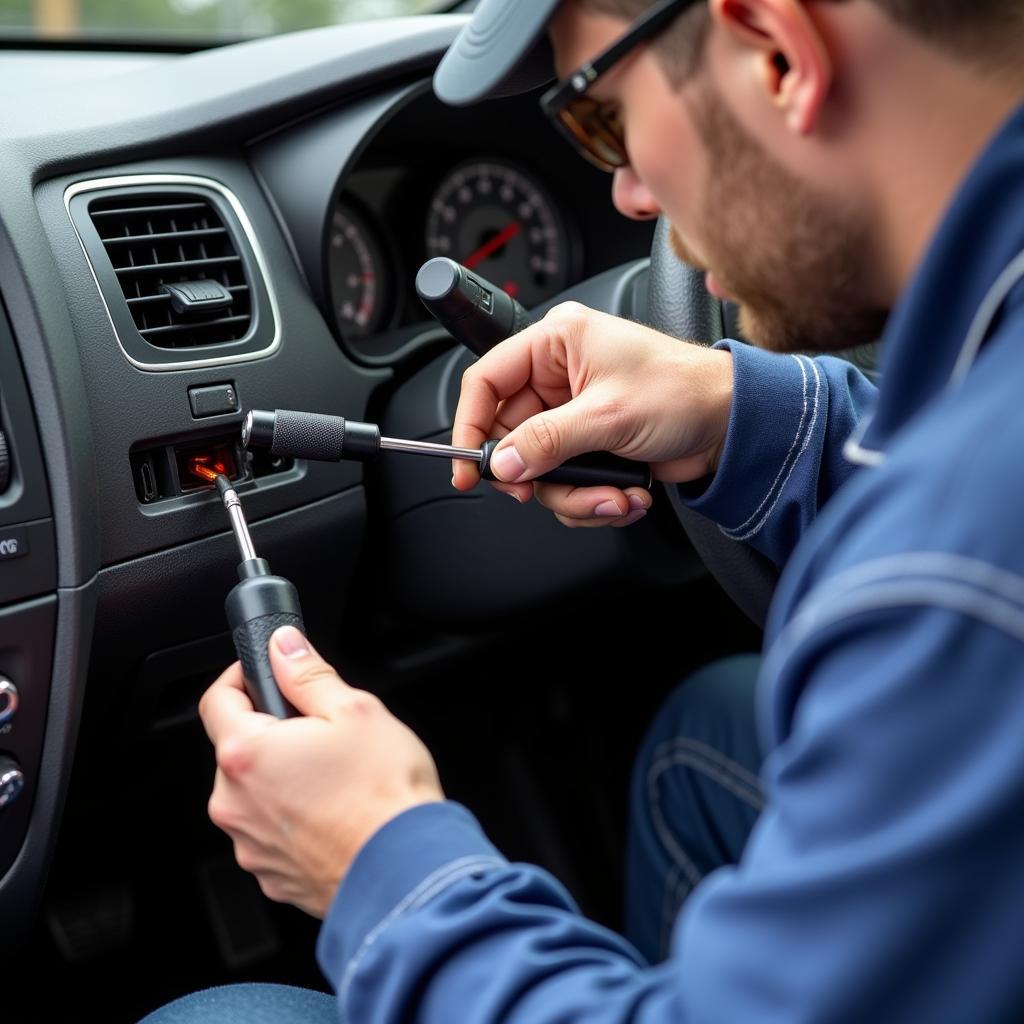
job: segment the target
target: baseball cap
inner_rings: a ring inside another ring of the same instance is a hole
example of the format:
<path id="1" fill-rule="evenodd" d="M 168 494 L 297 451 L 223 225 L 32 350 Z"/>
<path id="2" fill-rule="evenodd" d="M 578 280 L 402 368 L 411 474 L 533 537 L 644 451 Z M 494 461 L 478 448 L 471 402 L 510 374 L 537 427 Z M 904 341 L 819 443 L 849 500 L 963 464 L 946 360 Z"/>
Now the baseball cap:
<path id="1" fill-rule="evenodd" d="M 546 29 L 561 0 L 481 0 L 471 19 L 444 56 L 434 76 L 434 92 L 443 102 L 458 106 L 470 104 L 485 99 L 525 92 L 554 79 L 554 61 Z"/>

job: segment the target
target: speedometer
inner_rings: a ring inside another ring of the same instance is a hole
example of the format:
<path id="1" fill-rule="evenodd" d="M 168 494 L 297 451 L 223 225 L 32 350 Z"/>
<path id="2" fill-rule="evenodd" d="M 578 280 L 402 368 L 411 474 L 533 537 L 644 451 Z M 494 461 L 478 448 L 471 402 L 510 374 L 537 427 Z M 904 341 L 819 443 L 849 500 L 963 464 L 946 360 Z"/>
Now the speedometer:
<path id="1" fill-rule="evenodd" d="M 340 331 L 347 341 L 363 339 L 380 330 L 386 318 L 387 261 L 382 247 L 368 222 L 351 203 L 342 201 L 337 204 L 332 218 L 329 237 L 328 263 L 332 303 Z"/>
<path id="2" fill-rule="evenodd" d="M 570 277 L 569 240 L 566 228 L 549 193 L 529 174 L 501 160 L 469 162 L 455 167 L 441 182 L 429 205 L 426 246 L 429 257 L 446 256 L 477 272 L 512 295 L 527 307 L 535 306 L 567 287 Z"/>

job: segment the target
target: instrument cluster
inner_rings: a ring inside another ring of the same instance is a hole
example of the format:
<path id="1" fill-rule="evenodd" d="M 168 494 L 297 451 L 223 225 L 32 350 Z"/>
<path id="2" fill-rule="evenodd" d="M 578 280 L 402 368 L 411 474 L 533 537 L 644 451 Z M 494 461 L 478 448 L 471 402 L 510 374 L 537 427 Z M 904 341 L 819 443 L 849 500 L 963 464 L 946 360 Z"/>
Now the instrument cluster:
<path id="1" fill-rule="evenodd" d="M 579 279 L 581 268 L 579 232 L 558 194 L 535 169 L 504 157 L 477 156 L 431 167 L 398 168 L 373 167 L 350 174 L 332 212 L 325 244 L 331 307 L 336 328 L 344 344 L 356 353 L 372 356 L 397 347 L 429 319 L 411 287 L 420 264 L 435 256 L 449 256 L 507 291 L 528 308 L 544 303 Z"/>

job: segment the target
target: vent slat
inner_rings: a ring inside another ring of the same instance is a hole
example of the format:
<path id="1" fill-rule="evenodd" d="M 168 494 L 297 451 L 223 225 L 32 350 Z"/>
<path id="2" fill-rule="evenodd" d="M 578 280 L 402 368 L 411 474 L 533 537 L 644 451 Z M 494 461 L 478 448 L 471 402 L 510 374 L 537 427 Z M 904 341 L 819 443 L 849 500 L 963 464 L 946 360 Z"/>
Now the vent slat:
<path id="1" fill-rule="evenodd" d="M 187 202 L 128 207 L 119 207 L 111 209 L 90 209 L 90 216 L 94 221 L 98 218 L 172 212 L 182 212 L 188 210 L 199 210 L 210 209 L 206 202 Z"/>
<path id="2" fill-rule="evenodd" d="M 249 321 L 250 317 L 246 314 L 206 321 L 185 322 L 164 326 L 144 329 L 139 332 L 146 338 L 152 335 L 167 335 L 172 333 L 189 331 L 223 325 L 230 325 Z"/>
<path id="3" fill-rule="evenodd" d="M 109 237 L 102 239 L 104 246 L 134 244 L 142 244 L 152 242 L 183 239 L 191 239 L 211 237 L 228 234 L 225 228 L 220 228 L 199 229 L 176 232 L 146 233 Z"/>
<path id="4" fill-rule="evenodd" d="M 117 275 L 126 275 L 159 271 L 174 273 L 185 269 L 200 268 L 213 265 L 227 265 L 241 262 L 240 257 L 236 256 L 226 256 L 228 257 L 205 258 L 190 260 L 182 260 L 170 262 L 128 266 L 114 269 Z"/>
<path id="5" fill-rule="evenodd" d="M 155 192 L 150 195 L 123 196 L 113 199 L 97 199 L 88 210 L 106 251 L 139 335 L 150 344 L 162 348 L 197 348 L 245 338 L 253 322 L 253 297 L 245 264 L 217 205 L 198 196 Z M 162 291 L 164 284 L 185 284 L 209 279 L 216 281 L 232 294 L 232 304 L 209 319 L 196 320 L 175 310 L 168 294 Z"/>

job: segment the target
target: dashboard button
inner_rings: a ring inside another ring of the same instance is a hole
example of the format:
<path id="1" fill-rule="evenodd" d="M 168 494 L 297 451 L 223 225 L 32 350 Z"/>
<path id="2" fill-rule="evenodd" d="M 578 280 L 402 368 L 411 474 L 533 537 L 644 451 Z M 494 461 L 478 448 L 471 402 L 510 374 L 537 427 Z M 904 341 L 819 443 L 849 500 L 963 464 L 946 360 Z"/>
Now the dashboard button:
<path id="1" fill-rule="evenodd" d="M 5 725 L 14 718 L 19 706 L 19 695 L 18 690 L 14 683 L 6 677 L 0 676 L 0 726 Z"/>
<path id="2" fill-rule="evenodd" d="M 14 800 L 20 793 L 24 785 L 24 776 L 19 765 L 12 758 L 5 756 L 0 756 L 0 811 Z"/>
<path id="3" fill-rule="evenodd" d="M 21 557 L 29 553 L 28 532 L 24 526 L 6 526 L 0 528 L 0 561 Z"/>
<path id="4" fill-rule="evenodd" d="M 194 418 L 200 418 L 237 412 L 239 408 L 237 393 L 233 384 L 223 384 L 189 389 L 189 400 Z"/>

